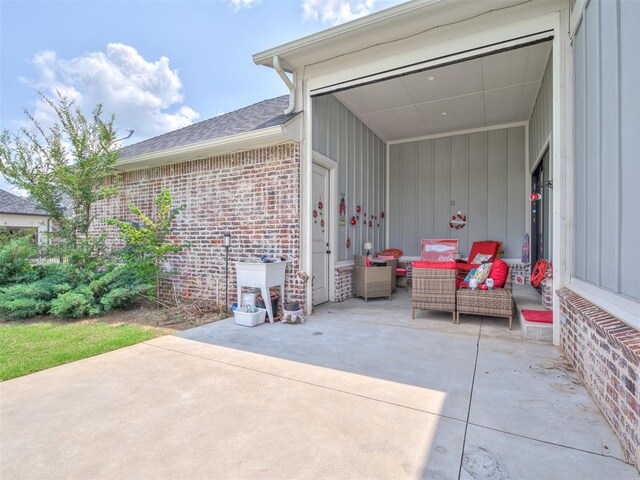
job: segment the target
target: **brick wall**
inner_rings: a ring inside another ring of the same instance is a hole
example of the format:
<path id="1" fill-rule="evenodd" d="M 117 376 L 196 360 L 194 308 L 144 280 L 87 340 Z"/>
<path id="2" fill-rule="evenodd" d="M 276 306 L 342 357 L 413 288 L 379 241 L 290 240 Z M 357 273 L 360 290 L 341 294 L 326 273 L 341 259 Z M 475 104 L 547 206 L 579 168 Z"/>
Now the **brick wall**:
<path id="1" fill-rule="evenodd" d="M 353 297 L 353 265 L 346 266 L 335 267 L 335 301 L 340 302 Z"/>
<path id="2" fill-rule="evenodd" d="M 222 240 L 225 233 L 231 233 L 229 292 L 231 302 L 236 301 L 234 262 L 254 260 L 263 254 L 285 257 L 288 262 L 286 273 L 286 299 L 304 303 L 305 297 L 304 280 L 299 276 L 300 246 L 299 204 L 300 194 L 300 148 L 296 142 L 271 147 L 119 174 L 123 189 L 118 196 L 100 203 L 96 208 L 99 217 L 130 219 L 129 205 L 132 201 L 148 215 L 154 210 L 153 200 L 163 186 L 168 188 L 176 205 L 186 204 L 187 208 L 177 219 L 175 242 L 191 242 L 191 247 L 170 259 L 170 266 L 181 272 L 162 288 L 164 294 L 183 296 L 188 288 L 191 298 L 215 300 L 224 302 L 225 280 L 225 261 Z M 109 247 L 119 247 L 114 230 L 102 221 L 95 228 L 107 230 Z"/>
<path id="3" fill-rule="evenodd" d="M 628 326 L 619 320 L 568 289 L 564 288 L 557 291 L 560 301 L 561 316 L 560 329 L 560 346 L 621 441 L 630 461 L 640 470 L 640 331 Z"/>

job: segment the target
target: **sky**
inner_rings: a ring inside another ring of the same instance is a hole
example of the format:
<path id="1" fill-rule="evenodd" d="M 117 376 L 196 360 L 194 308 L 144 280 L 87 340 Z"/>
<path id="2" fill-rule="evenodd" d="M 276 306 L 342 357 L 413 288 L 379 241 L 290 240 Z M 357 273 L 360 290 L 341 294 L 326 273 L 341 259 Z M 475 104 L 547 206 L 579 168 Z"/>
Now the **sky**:
<path id="1" fill-rule="evenodd" d="M 122 137 L 130 127 L 136 132 L 127 145 L 270 98 L 287 93 L 287 89 L 273 69 L 256 66 L 251 59 L 253 54 L 399 3 L 401 0 L 243 0 L 165 1 L 149 0 L 127 1 L 97 0 L 0 0 L 0 128 L 14 132 L 28 124 L 25 108 L 46 126 L 51 124 L 54 116 L 37 93 L 54 96 L 56 90 L 73 99 L 84 112 L 90 113 L 97 103 L 103 104 L 104 118 L 113 113 Z M 24 193 L 15 189 L 0 176 L 0 187 L 18 194 Z"/>

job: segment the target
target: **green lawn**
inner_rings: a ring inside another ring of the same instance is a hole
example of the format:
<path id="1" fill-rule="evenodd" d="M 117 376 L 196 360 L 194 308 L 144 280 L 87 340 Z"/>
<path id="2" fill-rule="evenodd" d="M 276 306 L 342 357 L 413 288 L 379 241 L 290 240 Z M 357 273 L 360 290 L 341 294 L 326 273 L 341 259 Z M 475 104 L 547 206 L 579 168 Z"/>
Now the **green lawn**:
<path id="1" fill-rule="evenodd" d="M 66 323 L 39 322 L 24 324 L 15 323 L 0 325 L 0 381 L 3 381 L 66 363 L 85 358 L 148 340 L 165 333 L 161 330 L 142 326 L 135 324 L 125 324 L 115 325 L 96 322 Z"/>

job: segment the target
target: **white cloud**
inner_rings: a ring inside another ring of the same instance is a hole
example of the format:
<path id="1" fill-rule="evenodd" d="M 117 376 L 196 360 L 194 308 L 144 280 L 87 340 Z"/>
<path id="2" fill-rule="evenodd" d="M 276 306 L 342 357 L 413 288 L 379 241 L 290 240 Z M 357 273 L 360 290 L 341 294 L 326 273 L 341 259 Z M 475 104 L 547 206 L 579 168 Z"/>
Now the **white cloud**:
<path id="1" fill-rule="evenodd" d="M 122 134 L 128 127 L 135 130 L 135 140 L 141 140 L 192 124 L 200 115 L 192 108 L 183 104 L 184 96 L 182 83 L 177 70 L 170 68 L 169 59 L 164 56 L 154 61 L 148 61 L 131 46 L 118 43 L 110 43 L 104 52 L 90 52 L 71 59 L 59 58 L 55 51 L 45 51 L 39 53 L 31 60 L 36 72 L 36 77 L 27 82 L 49 96 L 55 96 L 56 89 L 76 102 L 87 114 L 99 103 L 103 103 L 104 119 L 113 112 L 116 116 L 116 123 Z M 54 119 L 52 109 L 39 98 L 31 111 L 37 119 L 49 126 Z"/>
<path id="2" fill-rule="evenodd" d="M 304 18 L 307 20 L 325 23 L 333 25 L 344 23 L 369 14 L 377 10 L 389 7 L 395 4 L 402 3 L 402 0 L 303 0 L 302 4 Z"/>
<path id="3" fill-rule="evenodd" d="M 229 0 L 227 1 L 231 4 L 235 11 L 241 10 L 242 9 L 247 9 L 253 7 L 257 2 L 257 0 Z"/>

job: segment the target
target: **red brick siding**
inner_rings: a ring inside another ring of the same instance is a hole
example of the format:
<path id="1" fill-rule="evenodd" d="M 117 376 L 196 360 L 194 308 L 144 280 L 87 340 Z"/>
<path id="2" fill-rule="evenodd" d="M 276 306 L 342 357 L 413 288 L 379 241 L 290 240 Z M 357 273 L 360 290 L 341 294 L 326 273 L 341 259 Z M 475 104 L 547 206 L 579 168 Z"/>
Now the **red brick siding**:
<path id="1" fill-rule="evenodd" d="M 347 266 L 335 267 L 335 301 L 340 302 L 353 297 L 353 265 Z"/>
<path id="2" fill-rule="evenodd" d="M 183 296 L 188 288 L 191 298 L 224 301 L 225 281 L 225 262 L 222 238 L 227 231 L 231 234 L 229 291 L 231 302 L 236 300 L 234 263 L 238 261 L 254 260 L 262 254 L 286 257 L 288 262 L 286 274 L 286 299 L 304 303 L 305 297 L 304 282 L 298 274 L 300 262 L 300 150 L 297 142 L 282 145 L 175 164 L 122 173 L 118 180 L 122 182 L 122 192 L 116 197 L 100 203 L 97 207 L 97 215 L 103 219 L 111 217 L 130 219 L 129 205 L 133 202 L 148 214 L 154 210 L 153 200 L 163 186 L 168 188 L 176 205 L 186 204 L 187 208 L 177 219 L 175 242 L 190 242 L 191 247 L 171 258 L 170 266 L 180 272 L 173 281 L 177 295 Z M 102 221 L 97 223 L 97 229 L 108 232 L 108 244 L 111 248 L 119 246 L 114 230 Z M 163 293 L 174 295 L 170 284 L 164 284 Z"/>
<path id="3" fill-rule="evenodd" d="M 630 461 L 640 468 L 640 332 L 617 319 L 565 287 L 557 291 L 560 301 L 561 316 L 560 345 L 565 354 L 574 367 L 622 443 Z"/>

